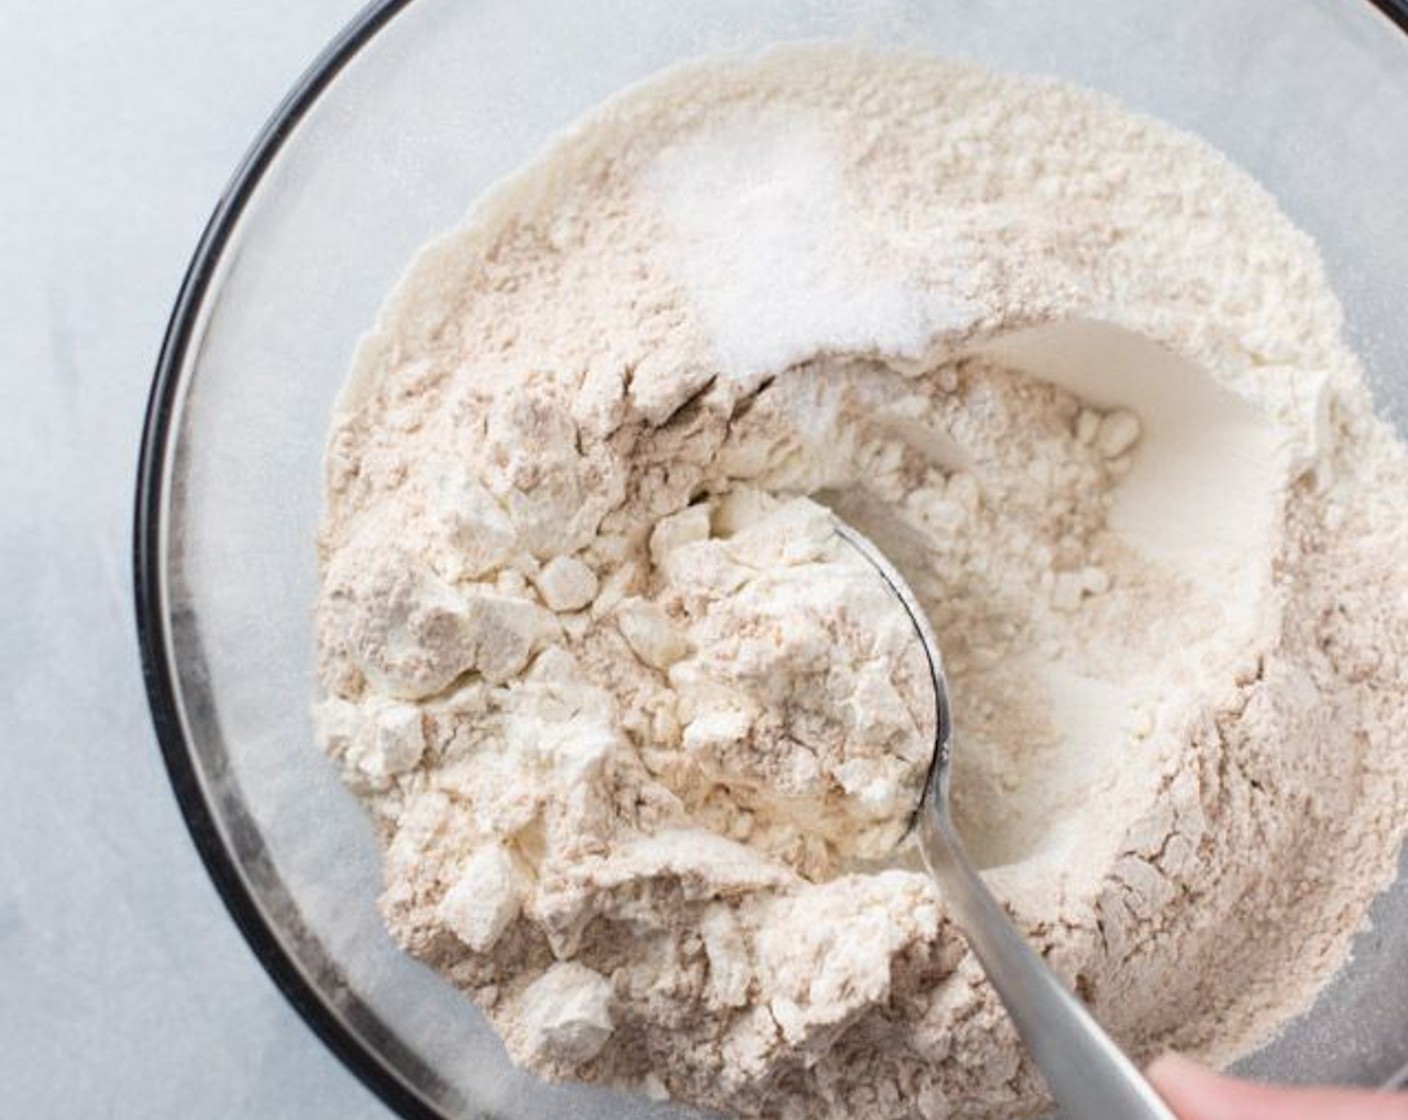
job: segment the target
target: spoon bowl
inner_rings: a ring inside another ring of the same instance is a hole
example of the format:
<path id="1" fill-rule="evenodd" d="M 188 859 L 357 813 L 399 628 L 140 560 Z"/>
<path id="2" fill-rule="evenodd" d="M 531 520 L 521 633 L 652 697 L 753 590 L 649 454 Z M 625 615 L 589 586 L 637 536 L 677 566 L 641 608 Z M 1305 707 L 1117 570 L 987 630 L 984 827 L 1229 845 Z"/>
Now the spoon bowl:
<path id="1" fill-rule="evenodd" d="M 926 615 L 903 576 L 874 543 L 853 527 L 836 517 L 835 530 L 880 576 L 907 613 L 924 651 L 936 703 L 936 726 L 933 754 L 912 825 L 925 864 L 939 886 L 954 921 L 959 926 L 1002 1001 L 1063 1114 L 1073 1120 L 1177 1120 L 1132 1062 L 1024 939 L 974 869 L 954 825 L 949 802 L 953 741 L 950 697 L 938 642 Z"/>

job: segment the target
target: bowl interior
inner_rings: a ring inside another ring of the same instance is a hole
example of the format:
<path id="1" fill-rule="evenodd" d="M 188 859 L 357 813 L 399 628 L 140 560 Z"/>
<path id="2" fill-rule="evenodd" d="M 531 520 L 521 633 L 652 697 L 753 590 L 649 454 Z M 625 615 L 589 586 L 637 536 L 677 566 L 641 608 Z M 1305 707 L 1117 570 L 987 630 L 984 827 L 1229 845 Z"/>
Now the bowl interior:
<path id="1" fill-rule="evenodd" d="M 409 1112 L 448 1117 L 669 1116 L 682 1110 L 596 1089 L 547 1085 L 513 1068 L 486 1022 L 453 989 L 393 947 L 378 921 L 379 859 L 370 823 L 312 744 L 312 610 L 324 432 L 354 344 L 419 245 L 457 221 L 480 191 L 533 154 L 550 135 L 607 95 L 683 58 L 804 38 L 839 38 L 913 47 L 998 68 L 1055 74 L 1104 91 L 1207 138 L 1263 181 L 1322 246 L 1347 313 L 1347 330 L 1391 416 L 1408 409 L 1408 342 L 1398 297 L 1408 289 L 1408 208 L 1401 203 L 1408 148 L 1408 40 L 1366 1 L 1109 0 L 1017 0 L 792 0 L 764 6 L 738 0 L 576 2 L 572 0 L 417 0 L 404 6 L 338 71 L 256 180 L 184 322 L 190 333 L 169 350 L 154 422 L 165 430 L 139 496 L 154 532 L 140 567 L 150 666 L 173 694 L 154 688 L 163 739 L 190 812 L 198 802 L 207 858 L 285 986 L 355 1067 Z M 1408 1061 L 1408 871 L 1381 901 L 1352 961 L 1311 1012 L 1245 1065 L 1249 1071 L 1285 1078 L 1381 1083 Z"/>

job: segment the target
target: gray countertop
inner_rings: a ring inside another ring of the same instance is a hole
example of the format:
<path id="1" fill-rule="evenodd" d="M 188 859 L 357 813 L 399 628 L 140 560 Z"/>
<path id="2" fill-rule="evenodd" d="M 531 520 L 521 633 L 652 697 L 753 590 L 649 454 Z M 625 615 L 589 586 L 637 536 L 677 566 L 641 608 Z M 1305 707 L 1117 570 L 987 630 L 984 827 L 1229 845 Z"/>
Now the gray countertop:
<path id="1" fill-rule="evenodd" d="M 62 0 L 9 8 L 0 29 L 0 153 L 0 518 L 0 575 L 8 593 L 0 610 L 0 1078 L 0 1113 L 17 1117 L 164 1117 L 356 1118 L 388 1115 L 291 1012 L 228 919 L 194 852 L 167 784 L 147 714 L 132 620 L 129 550 L 131 493 L 145 398 L 164 323 L 191 250 L 228 174 L 268 113 L 307 62 L 358 7 L 358 0 L 238 0 L 210 5 L 177 0 Z"/>

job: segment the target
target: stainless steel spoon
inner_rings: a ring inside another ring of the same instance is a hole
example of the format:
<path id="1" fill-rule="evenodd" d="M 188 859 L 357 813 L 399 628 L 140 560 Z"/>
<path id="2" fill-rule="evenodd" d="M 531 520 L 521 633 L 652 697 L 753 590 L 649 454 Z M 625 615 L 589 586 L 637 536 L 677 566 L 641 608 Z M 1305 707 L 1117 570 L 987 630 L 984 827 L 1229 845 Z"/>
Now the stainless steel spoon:
<path id="1" fill-rule="evenodd" d="M 870 539 L 837 518 L 836 531 L 878 572 L 907 612 L 924 649 L 938 708 L 934 752 L 914 824 L 924 860 L 939 886 L 954 918 L 1003 1002 L 1066 1120 L 1177 1120 L 1134 1065 L 1021 936 L 973 868 L 953 824 L 949 803 L 952 748 L 950 702 L 938 644 L 925 614 L 902 576 Z"/>

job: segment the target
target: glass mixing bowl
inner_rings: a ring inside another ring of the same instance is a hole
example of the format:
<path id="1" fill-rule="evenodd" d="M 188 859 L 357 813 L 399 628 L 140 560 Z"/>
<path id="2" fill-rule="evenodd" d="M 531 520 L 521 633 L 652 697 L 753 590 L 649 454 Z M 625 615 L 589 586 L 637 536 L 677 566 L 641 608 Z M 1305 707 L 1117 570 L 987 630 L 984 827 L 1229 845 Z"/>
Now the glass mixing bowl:
<path id="1" fill-rule="evenodd" d="M 311 617 L 325 430 L 355 342 L 419 245 L 456 222 L 477 195 L 584 110 L 626 85 L 687 57 L 801 38 L 850 39 L 914 47 L 999 68 L 1055 74 L 1098 89 L 1209 139 L 1273 190 L 1294 219 L 1320 241 L 1347 313 L 1347 328 L 1392 416 L 1408 407 L 1408 336 L 1401 313 L 1408 282 L 1408 37 L 1405 11 L 1360 0 L 1063 0 L 612 0 L 389 0 L 369 6 L 314 65 L 265 128 L 219 204 L 180 293 L 155 377 L 142 454 L 136 521 L 136 594 L 146 676 L 156 727 L 189 828 L 232 914 L 279 986 L 317 1032 L 390 1105 L 407 1117 L 668 1117 L 680 1109 L 595 1089 L 547 1084 L 513 1068 L 486 1022 L 456 991 L 394 948 L 378 921 L 379 857 L 370 823 L 313 745 L 308 703 L 313 693 Z M 1395 887 L 1380 899 L 1352 960 L 1311 1011 L 1243 1066 L 1247 1072 L 1285 1079 L 1387 1084 L 1408 1062 L 1408 864 Z"/>

